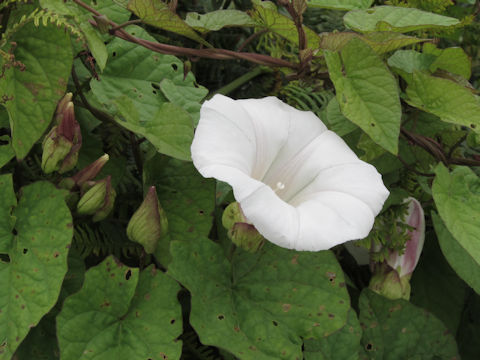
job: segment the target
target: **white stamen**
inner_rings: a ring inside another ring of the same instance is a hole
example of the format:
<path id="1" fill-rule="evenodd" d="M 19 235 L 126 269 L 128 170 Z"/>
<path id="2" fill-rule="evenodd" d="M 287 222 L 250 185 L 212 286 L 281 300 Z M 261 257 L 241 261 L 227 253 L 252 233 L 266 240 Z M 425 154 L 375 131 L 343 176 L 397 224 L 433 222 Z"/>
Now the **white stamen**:
<path id="1" fill-rule="evenodd" d="M 285 184 L 281 182 L 277 182 L 276 187 L 274 190 L 274 192 L 276 192 L 280 190 L 283 190 L 285 188 Z"/>

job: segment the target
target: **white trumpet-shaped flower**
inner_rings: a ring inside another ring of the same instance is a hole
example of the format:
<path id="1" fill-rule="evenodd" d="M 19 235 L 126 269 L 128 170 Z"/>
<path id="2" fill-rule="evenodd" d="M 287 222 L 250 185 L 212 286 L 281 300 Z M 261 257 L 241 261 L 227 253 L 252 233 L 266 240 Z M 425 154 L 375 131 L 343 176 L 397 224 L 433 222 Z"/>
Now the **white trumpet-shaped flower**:
<path id="1" fill-rule="evenodd" d="M 234 100 L 221 95 L 217 95 L 202 105 L 200 118 L 191 149 L 194 164 L 203 177 L 212 177 L 230 184 L 246 218 L 266 239 L 284 248 L 313 251 L 324 250 L 349 240 L 362 238 L 368 235 L 375 218 L 389 194 L 382 181 L 381 176 L 374 167 L 360 160 L 338 135 L 331 131 L 312 112 L 300 111 L 273 97 L 258 99 Z"/>

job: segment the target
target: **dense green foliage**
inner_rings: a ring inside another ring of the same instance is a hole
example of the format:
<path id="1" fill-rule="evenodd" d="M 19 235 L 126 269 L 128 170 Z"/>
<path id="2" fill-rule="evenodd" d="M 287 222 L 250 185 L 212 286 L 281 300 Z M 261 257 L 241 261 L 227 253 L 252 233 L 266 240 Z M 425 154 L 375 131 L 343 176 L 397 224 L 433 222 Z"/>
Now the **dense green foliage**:
<path id="1" fill-rule="evenodd" d="M 479 359 L 480 347 L 480 2 L 472 0 L 359 1 L 345 0 L 203 0 L 10 0 L 0 2 L 0 360 L 53 359 L 157 360 L 162 359 L 311 359 L 330 360 L 379 359 Z M 191 162 L 190 148 L 203 101 L 219 93 L 238 99 L 276 96 L 298 109 L 314 111 L 329 128 L 341 136 L 360 158 L 376 166 L 391 193 L 369 236 L 360 243 L 370 255 L 370 265 L 358 265 L 343 245 L 322 252 L 297 252 L 266 243 L 256 254 L 234 247 L 222 225 L 223 210 L 234 200 L 230 186 L 201 176 Z M 416 271 L 406 281 L 411 300 L 383 297 L 369 289 L 370 278 L 387 268 L 385 261 L 391 252 L 404 250 L 409 227 L 401 221 L 406 211 L 404 198 L 415 197 L 425 210 L 426 242 Z M 127 225 L 153 185 L 159 200 L 147 203 L 127 236 Z M 155 220 L 159 239 L 149 237 L 143 224 Z"/>

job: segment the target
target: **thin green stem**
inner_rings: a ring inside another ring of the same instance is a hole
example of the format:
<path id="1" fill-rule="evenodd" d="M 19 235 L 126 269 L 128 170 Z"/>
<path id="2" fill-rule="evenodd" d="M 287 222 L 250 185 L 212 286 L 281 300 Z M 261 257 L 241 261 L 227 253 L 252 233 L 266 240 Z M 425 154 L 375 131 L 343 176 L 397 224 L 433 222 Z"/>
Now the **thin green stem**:
<path id="1" fill-rule="evenodd" d="M 262 66 L 258 66 L 224 86 L 213 93 L 206 98 L 209 99 L 215 95 L 215 94 L 219 94 L 226 95 L 230 93 L 249 81 L 256 77 L 260 75 L 271 71 L 270 69 Z"/>

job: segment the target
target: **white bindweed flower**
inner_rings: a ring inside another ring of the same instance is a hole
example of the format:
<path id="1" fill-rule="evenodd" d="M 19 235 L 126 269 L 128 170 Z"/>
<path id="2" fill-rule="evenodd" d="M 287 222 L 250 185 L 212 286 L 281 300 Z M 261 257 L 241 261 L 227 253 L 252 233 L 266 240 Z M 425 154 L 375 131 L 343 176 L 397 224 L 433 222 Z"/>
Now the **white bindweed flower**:
<path id="1" fill-rule="evenodd" d="M 258 99 L 234 100 L 221 95 L 217 95 L 202 105 L 200 119 L 191 148 L 193 163 L 204 177 L 212 177 L 230 184 L 245 216 L 266 239 L 284 248 L 313 251 L 324 250 L 349 240 L 366 237 L 371 229 L 375 218 L 389 194 L 375 168 L 359 159 L 340 137 L 326 127 L 312 112 L 300 111 L 273 97 Z"/>

